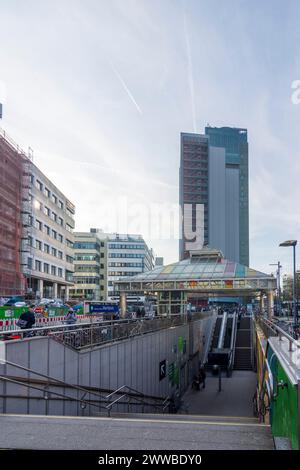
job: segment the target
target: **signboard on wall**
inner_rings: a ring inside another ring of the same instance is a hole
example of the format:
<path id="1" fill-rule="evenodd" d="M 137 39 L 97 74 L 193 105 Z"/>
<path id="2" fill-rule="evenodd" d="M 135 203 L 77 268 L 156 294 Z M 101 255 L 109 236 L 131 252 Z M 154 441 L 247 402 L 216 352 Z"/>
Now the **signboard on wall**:
<path id="1" fill-rule="evenodd" d="M 160 362 L 159 367 L 159 379 L 160 381 L 164 379 L 166 376 L 166 360 L 164 360 Z"/>
<path id="2" fill-rule="evenodd" d="M 119 306 L 114 304 L 104 304 L 98 303 L 100 304 L 90 304 L 89 307 L 89 313 L 114 313 L 118 314 L 119 312 Z"/>

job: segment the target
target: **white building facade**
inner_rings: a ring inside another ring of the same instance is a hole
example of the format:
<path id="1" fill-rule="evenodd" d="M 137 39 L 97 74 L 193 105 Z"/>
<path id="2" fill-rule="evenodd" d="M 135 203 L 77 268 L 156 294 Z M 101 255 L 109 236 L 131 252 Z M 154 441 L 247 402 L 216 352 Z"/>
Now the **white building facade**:
<path id="1" fill-rule="evenodd" d="M 75 206 L 66 197 L 35 165 L 31 162 L 28 189 L 28 198 L 23 207 L 23 229 L 24 237 L 22 243 L 22 267 L 26 280 L 26 292 L 32 294 L 33 298 L 61 298 L 65 300 L 69 299 L 69 289 L 73 284 L 74 260 L 74 252 L 73 248 L 74 240 L 73 232 L 75 225 Z"/>
<path id="2" fill-rule="evenodd" d="M 149 248 L 141 235 L 127 234 L 116 234 L 107 234 L 107 279 L 108 283 L 107 290 L 108 299 L 111 300 L 118 298 L 119 294 L 114 284 L 117 281 L 125 277 L 132 276 L 154 269 L 154 257 L 153 250 Z"/>

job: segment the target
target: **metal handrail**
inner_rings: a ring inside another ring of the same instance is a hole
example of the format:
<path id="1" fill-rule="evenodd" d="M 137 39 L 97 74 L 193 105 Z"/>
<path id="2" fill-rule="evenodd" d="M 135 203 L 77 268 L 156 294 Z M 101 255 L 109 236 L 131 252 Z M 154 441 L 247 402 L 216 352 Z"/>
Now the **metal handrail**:
<path id="1" fill-rule="evenodd" d="M 276 334 L 274 335 L 279 337 L 279 341 L 282 341 L 283 336 L 284 337 L 288 340 L 289 344 L 289 351 L 293 351 L 293 344 L 296 348 L 300 348 L 300 341 L 296 340 L 285 331 L 270 320 L 257 315 L 256 316 L 255 318 L 258 324 L 263 325 L 272 330 L 272 331 Z"/>
<path id="2" fill-rule="evenodd" d="M 60 325 L 47 326 L 45 327 L 36 326 L 32 328 L 24 329 L 19 328 L 17 329 L 5 331 L 0 329 L 0 336 L 9 336 L 14 334 L 18 334 L 22 335 L 27 334 L 31 332 L 35 333 L 40 332 L 65 330 L 65 329 L 69 330 L 73 328 L 73 329 L 78 331 L 83 327 L 89 327 L 91 328 L 100 325 L 106 326 L 122 324 L 138 324 L 144 321 L 150 321 L 158 319 L 169 319 L 182 318 L 183 316 L 179 314 L 172 314 L 167 316 L 163 315 L 156 316 L 152 318 L 148 317 L 114 320 L 102 320 L 90 322 L 83 323 L 83 322 L 72 324 L 68 324 L 64 323 Z"/>
<path id="3" fill-rule="evenodd" d="M 123 385 L 108 395 L 106 396 L 107 402 L 106 408 L 108 412 L 109 416 L 114 405 L 118 403 L 122 398 L 129 398 L 128 405 L 136 405 L 139 403 L 132 403 L 129 401 L 133 398 L 136 402 L 140 402 L 143 406 L 151 406 L 164 411 L 169 405 L 170 401 L 170 397 L 162 398 L 156 397 L 152 397 L 136 390 L 129 386 Z M 121 396 L 117 398 L 112 401 L 108 401 L 114 396 L 122 391 L 125 391 Z M 147 399 L 153 400 L 157 402 L 162 400 L 162 403 L 151 403 L 147 402 Z M 135 395 L 131 395 L 133 391 Z"/>
<path id="4" fill-rule="evenodd" d="M 207 345 L 205 351 L 203 359 L 203 363 L 206 364 L 207 362 L 208 354 L 212 346 L 213 338 L 217 320 L 218 319 L 218 315 L 216 312 L 214 320 L 212 322 L 209 334 L 209 341 L 207 341 Z"/>
<path id="5" fill-rule="evenodd" d="M 224 311 L 221 326 L 221 327 L 218 340 L 218 344 L 217 348 L 222 348 L 224 344 L 225 335 L 227 323 L 227 319 L 228 313 Z"/>
<path id="6" fill-rule="evenodd" d="M 238 317 L 236 313 L 237 312 L 234 312 L 233 323 L 232 334 L 231 338 L 230 351 L 230 356 L 228 368 L 229 371 L 232 370 L 234 363 L 235 353 L 235 349 L 237 333 L 237 323 Z"/>
<path id="7" fill-rule="evenodd" d="M 19 364 L 9 361 L 5 360 L 4 362 L 3 360 L 3 365 L 8 365 L 15 368 L 25 371 L 38 376 L 48 379 L 48 381 L 52 381 L 55 382 L 60 385 L 67 388 L 71 388 L 82 392 L 97 396 L 103 398 L 101 394 L 95 391 L 92 391 L 78 385 L 71 384 L 65 381 L 56 378 L 46 374 L 44 374 L 33 369 L 28 368 Z M 5 376 L 1 375 L 0 378 L 5 380 L 8 378 Z"/>

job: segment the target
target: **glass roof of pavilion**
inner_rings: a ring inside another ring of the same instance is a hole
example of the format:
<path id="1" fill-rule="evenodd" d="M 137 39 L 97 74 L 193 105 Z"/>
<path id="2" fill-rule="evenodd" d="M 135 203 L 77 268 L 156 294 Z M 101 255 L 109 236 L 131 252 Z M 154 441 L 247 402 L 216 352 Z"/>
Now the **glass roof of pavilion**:
<path id="1" fill-rule="evenodd" d="M 231 261 L 225 259 L 220 251 L 206 248 L 193 254 L 188 259 L 165 266 L 160 266 L 151 271 L 146 272 L 133 276 L 124 278 L 117 283 L 128 282 L 144 282 L 182 280 L 214 280 L 219 279 L 223 280 L 228 279 L 246 279 L 271 278 L 272 276 Z"/>

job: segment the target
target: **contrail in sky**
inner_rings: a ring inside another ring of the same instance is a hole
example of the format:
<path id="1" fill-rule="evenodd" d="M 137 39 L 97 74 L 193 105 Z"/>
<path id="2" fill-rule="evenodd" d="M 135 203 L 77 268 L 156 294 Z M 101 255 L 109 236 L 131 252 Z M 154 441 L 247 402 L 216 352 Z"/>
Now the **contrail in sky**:
<path id="1" fill-rule="evenodd" d="M 124 89 L 129 97 L 140 114 L 142 114 L 142 111 L 140 107 L 131 93 L 123 79 L 112 63 L 112 62 L 109 61 L 111 67 L 117 77 L 121 83 Z"/>
<path id="2" fill-rule="evenodd" d="M 183 5 L 184 13 L 183 11 L 184 21 L 184 33 L 186 45 L 187 52 L 188 66 L 188 78 L 190 91 L 192 110 L 192 115 L 194 132 L 196 133 L 196 116 L 195 95 L 193 72 L 192 64 L 191 51 L 189 38 L 187 26 L 186 9 L 186 4 L 184 1 Z"/>

